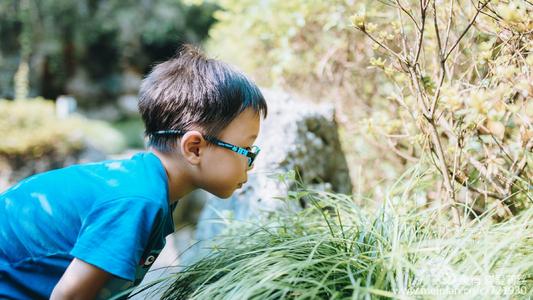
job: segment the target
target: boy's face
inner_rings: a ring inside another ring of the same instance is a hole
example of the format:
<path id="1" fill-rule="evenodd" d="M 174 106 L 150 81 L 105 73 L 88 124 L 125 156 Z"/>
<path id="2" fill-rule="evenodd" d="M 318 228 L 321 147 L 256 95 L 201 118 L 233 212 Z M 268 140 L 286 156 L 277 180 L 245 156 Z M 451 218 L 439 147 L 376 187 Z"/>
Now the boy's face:
<path id="1" fill-rule="evenodd" d="M 221 198 L 227 198 L 231 196 L 236 189 L 241 187 L 248 180 L 247 173 L 250 169 L 248 166 L 248 158 L 245 156 L 224 148 L 216 146 L 208 147 L 202 159 L 202 188 L 215 195 Z M 252 109 L 248 108 L 235 118 L 217 137 L 223 141 L 249 150 L 253 145 L 259 133 L 260 125 L 260 116 Z"/>

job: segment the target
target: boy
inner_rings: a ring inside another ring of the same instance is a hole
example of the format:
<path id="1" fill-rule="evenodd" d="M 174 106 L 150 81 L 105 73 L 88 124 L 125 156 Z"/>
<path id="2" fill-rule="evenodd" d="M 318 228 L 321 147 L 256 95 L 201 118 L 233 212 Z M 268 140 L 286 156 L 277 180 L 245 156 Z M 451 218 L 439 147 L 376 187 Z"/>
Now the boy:
<path id="1" fill-rule="evenodd" d="M 260 117 L 266 118 L 267 105 L 258 87 L 243 75 L 222 62 L 207 58 L 192 46 L 185 46 L 175 58 L 157 65 L 143 82 L 139 94 L 139 109 L 145 124 L 149 152 L 140 153 L 128 159 L 73 166 L 36 175 L 29 177 L 0 195 L 0 298 L 27 299 L 45 298 L 60 299 L 91 299 L 97 297 L 108 297 L 134 284 L 138 284 L 163 247 L 167 235 L 173 232 L 172 211 L 178 200 L 195 189 L 203 189 L 221 198 L 227 198 L 247 181 L 247 171 L 251 169 L 255 158 L 259 151 L 253 144 L 259 132 Z"/>

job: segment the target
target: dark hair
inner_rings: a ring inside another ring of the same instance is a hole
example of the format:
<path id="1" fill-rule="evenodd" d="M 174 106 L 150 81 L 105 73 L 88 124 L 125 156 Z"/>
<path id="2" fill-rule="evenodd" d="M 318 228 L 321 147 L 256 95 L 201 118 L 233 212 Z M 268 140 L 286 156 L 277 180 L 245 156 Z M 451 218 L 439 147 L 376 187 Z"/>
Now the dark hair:
<path id="1" fill-rule="evenodd" d="M 150 73 L 143 81 L 140 89 L 138 107 L 145 125 L 149 145 L 161 151 L 173 151 L 176 146 L 176 136 L 151 134 L 157 131 L 164 130 L 190 130 L 194 126 L 199 126 L 205 135 L 217 136 L 231 121 L 247 108 L 251 108 L 266 119 L 267 111 L 267 104 L 259 88 L 243 74 L 225 63 L 214 59 L 209 59 L 198 49 L 190 45 L 184 45 L 174 58 L 156 65 Z"/>

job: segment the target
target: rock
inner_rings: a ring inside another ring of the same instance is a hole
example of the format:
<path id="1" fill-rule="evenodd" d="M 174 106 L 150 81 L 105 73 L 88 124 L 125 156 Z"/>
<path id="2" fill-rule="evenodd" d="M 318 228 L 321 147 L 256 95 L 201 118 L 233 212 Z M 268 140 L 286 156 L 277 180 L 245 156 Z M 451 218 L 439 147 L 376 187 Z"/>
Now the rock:
<path id="1" fill-rule="evenodd" d="M 223 200 L 211 195 L 207 196 L 207 202 L 198 224 L 197 238 L 201 240 L 213 237 L 220 230 L 221 226 L 211 225 L 207 220 L 215 218 L 220 212 L 229 210 L 235 219 L 242 220 L 255 216 L 261 211 L 274 211 L 280 208 L 283 202 L 274 198 L 286 195 L 288 190 L 294 187 L 286 185 L 270 175 L 281 174 L 291 170 L 295 170 L 304 184 L 312 188 L 346 194 L 351 193 L 352 187 L 346 160 L 341 148 L 336 125 L 333 106 L 327 104 L 317 105 L 297 99 L 286 93 L 278 91 L 264 90 L 264 94 L 269 107 L 269 116 L 262 122 L 259 137 L 255 143 L 261 147 L 261 152 L 257 158 L 255 167 L 249 174 L 248 183 L 228 200 Z"/>

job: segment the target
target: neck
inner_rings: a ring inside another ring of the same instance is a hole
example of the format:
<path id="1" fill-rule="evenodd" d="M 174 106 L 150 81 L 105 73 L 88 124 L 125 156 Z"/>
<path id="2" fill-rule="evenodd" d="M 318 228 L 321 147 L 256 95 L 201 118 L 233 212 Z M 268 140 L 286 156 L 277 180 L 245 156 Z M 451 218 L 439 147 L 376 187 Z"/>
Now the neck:
<path id="1" fill-rule="evenodd" d="M 189 175 L 184 164 L 177 158 L 175 153 L 166 153 L 157 151 L 156 149 L 150 148 L 150 151 L 159 158 L 162 163 L 167 175 L 168 183 L 168 201 L 170 205 L 178 201 L 178 200 L 196 189 Z"/>

